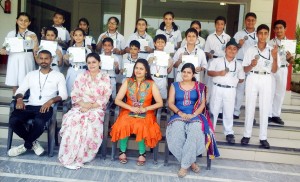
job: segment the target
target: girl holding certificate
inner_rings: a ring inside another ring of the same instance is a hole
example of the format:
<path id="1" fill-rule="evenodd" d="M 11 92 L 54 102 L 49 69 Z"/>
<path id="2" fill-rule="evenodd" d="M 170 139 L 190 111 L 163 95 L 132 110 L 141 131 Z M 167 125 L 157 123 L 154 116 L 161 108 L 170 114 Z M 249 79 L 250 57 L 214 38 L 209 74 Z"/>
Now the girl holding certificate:
<path id="1" fill-rule="evenodd" d="M 129 45 L 132 40 L 136 40 L 140 42 L 141 47 L 140 48 L 139 57 L 145 59 L 147 58 L 149 54 L 153 52 L 154 48 L 153 40 L 151 36 L 147 33 L 147 22 L 145 19 L 139 18 L 136 22 L 136 27 L 134 33 L 129 36 L 128 40 L 126 45 L 127 45 L 126 49 L 126 53 L 129 53 L 130 47 Z"/>
<path id="2" fill-rule="evenodd" d="M 31 23 L 31 19 L 30 15 L 24 12 L 18 14 L 16 21 L 16 29 L 8 33 L 6 37 L 4 42 L 3 47 L 0 52 L 1 55 L 8 55 L 7 73 L 6 77 L 5 84 L 13 87 L 13 94 L 15 93 L 17 88 L 22 82 L 28 72 L 35 70 L 35 65 L 34 56 L 33 52 L 38 50 L 38 40 L 36 34 L 33 32 L 28 30 L 28 28 Z"/>
<path id="3" fill-rule="evenodd" d="M 73 46 L 68 48 L 67 53 L 63 58 L 64 60 L 65 65 L 69 66 L 69 67 L 66 78 L 67 87 L 68 95 L 70 95 L 72 87 L 73 84 L 78 74 L 84 72 L 87 68 L 85 61 L 85 56 L 90 53 L 91 53 L 91 50 L 87 48 L 84 41 L 85 37 L 85 34 L 83 30 L 79 28 L 78 28 L 74 30 L 73 35 L 72 35 L 75 42 Z"/>

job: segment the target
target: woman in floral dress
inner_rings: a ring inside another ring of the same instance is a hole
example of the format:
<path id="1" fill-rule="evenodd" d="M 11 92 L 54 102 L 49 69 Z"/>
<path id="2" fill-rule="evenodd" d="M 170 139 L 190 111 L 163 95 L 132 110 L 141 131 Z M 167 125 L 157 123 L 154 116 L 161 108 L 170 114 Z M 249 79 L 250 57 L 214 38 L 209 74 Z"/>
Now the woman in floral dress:
<path id="1" fill-rule="evenodd" d="M 103 134 L 103 124 L 106 106 L 107 103 L 111 94 L 111 88 L 109 75 L 101 72 L 99 68 L 100 64 L 100 58 L 98 54 L 94 53 L 88 54 L 86 59 L 88 70 L 78 76 L 74 83 L 71 95 L 73 106 L 71 110 L 63 116 L 60 134 L 62 138 L 59 151 L 58 159 L 66 168 L 73 169 L 78 169 L 83 166 L 84 163 L 89 162 L 94 159 L 102 142 Z"/>

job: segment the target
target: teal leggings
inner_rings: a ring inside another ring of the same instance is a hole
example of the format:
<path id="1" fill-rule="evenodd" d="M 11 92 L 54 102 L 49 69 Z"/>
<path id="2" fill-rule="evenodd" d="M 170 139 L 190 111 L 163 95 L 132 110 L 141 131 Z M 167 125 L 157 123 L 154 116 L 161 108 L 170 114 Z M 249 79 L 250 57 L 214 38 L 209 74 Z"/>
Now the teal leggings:
<path id="1" fill-rule="evenodd" d="M 127 146 L 127 144 L 129 137 L 127 137 L 123 139 L 120 139 L 120 148 L 121 152 L 126 152 Z M 142 139 L 139 143 L 138 141 L 139 154 L 144 154 L 146 151 L 146 145 L 145 147 L 144 139 Z"/>

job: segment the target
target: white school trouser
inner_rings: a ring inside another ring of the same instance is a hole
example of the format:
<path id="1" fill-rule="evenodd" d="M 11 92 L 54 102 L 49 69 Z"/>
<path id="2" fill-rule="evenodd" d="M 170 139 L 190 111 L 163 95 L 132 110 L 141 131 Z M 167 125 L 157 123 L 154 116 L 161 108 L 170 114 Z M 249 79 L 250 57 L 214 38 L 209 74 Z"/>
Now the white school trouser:
<path id="1" fill-rule="evenodd" d="M 267 139 L 267 135 L 268 119 L 269 111 L 271 108 L 271 93 L 270 95 L 272 88 L 272 79 L 270 74 L 264 75 L 250 73 L 247 78 L 246 83 L 246 92 L 245 98 L 246 96 L 245 113 L 245 122 L 244 137 L 251 137 L 256 104 L 257 95 L 259 95 L 259 118 L 260 130 L 259 139 L 261 140 L 265 140 Z"/>
<path id="2" fill-rule="evenodd" d="M 270 111 L 269 116 L 272 117 L 280 117 L 282 105 L 283 103 L 286 91 L 287 80 L 288 72 L 288 68 L 286 67 L 279 67 L 276 73 L 272 73 L 272 94 L 271 96 L 272 108 Z"/>
<path id="3" fill-rule="evenodd" d="M 232 113 L 236 116 L 239 116 L 241 112 L 240 110 L 242 105 L 242 103 L 244 99 L 245 91 L 245 84 L 246 80 L 245 79 L 242 83 L 238 83 L 236 90 L 236 96 L 235 100 L 234 113 Z"/>
<path id="4" fill-rule="evenodd" d="M 110 82 L 112 89 L 112 95 L 111 95 L 114 100 L 116 97 L 116 78 L 114 77 L 110 77 Z"/>
<path id="5" fill-rule="evenodd" d="M 213 118 L 214 130 L 216 127 L 217 120 L 220 110 L 223 111 L 223 120 L 224 134 L 226 135 L 230 134 L 234 134 L 233 127 L 233 119 L 234 105 L 236 92 L 236 88 L 235 87 L 231 88 L 224 88 L 213 84 L 211 92 L 210 106 L 210 110 L 213 115 Z"/>

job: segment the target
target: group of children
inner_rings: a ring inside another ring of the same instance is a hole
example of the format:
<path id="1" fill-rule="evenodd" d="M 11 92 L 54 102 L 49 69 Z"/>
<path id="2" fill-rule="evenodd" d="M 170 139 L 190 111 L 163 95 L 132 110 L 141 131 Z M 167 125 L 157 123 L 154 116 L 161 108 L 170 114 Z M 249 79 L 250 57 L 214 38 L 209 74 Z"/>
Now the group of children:
<path id="1" fill-rule="evenodd" d="M 126 42 L 124 36 L 118 32 L 119 20 L 115 17 L 109 17 L 107 24 L 109 29 L 100 35 L 97 42 L 89 35 L 89 23 L 87 19 L 83 18 L 79 20 L 77 28 L 70 33 L 62 26 L 65 20 L 63 13 L 56 12 L 53 17 L 53 26 L 43 28 L 41 40 L 57 41 L 58 45 L 53 58 L 52 69 L 60 70 L 63 65 L 69 67 L 66 78 L 68 94 L 70 94 L 75 77 L 87 68 L 84 60 L 74 62 L 74 57 L 70 52 L 72 47 L 79 47 L 85 50 L 85 54 L 95 51 L 100 53 L 101 59 L 108 59 L 113 61 L 113 69 L 103 70 L 109 74 L 113 88 L 112 98 L 115 98 L 118 87 L 126 77 L 132 76 L 128 72 L 138 58 L 146 59 L 150 65 L 152 77 L 159 89 L 163 99 L 167 99 L 169 86 L 173 82 L 182 80 L 180 70 L 185 63 L 190 62 L 194 64 L 196 69 L 195 80 L 205 82 L 208 88 L 208 96 L 207 100 L 210 104 L 210 109 L 212 114 L 215 128 L 219 112 L 223 114 L 224 133 L 229 144 L 235 144 L 233 125 L 233 119 L 239 118 L 242 102 L 246 92 L 246 119 L 244 136 L 240 143 L 246 145 L 250 140 L 257 94 L 259 95 L 260 121 L 260 142 L 263 147 L 269 148 L 266 134 L 268 122 L 275 122 L 279 124 L 284 124 L 280 118 L 281 106 L 284 98 L 288 64 L 293 60 L 292 55 L 284 50 L 278 51 L 282 39 L 285 39 L 286 24 L 283 20 L 279 20 L 274 23 L 276 37 L 267 44 L 267 39 L 269 35 L 269 27 L 261 24 L 256 30 L 255 25 L 257 17 L 254 13 L 250 12 L 245 15 L 245 28 L 236 33 L 233 39 L 225 33 L 226 21 L 225 17 L 219 15 L 215 20 L 215 32 L 209 35 L 205 41 L 201 36 L 201 23 L 193 20 L 190 27 L 185 33 L 185 37 L 182 42 L 181 32 L 174 22 L 174 13 L 166 12 L 163 16 L 163 20 L 153 39 L 147 32 L 147 21 L 142 18 L 137 19 L 135 29 Z M 6 85 L 13 86 L 15 91 L 27 73 L 35 69 L 34 56 L 42 48 L 38 46 L 38 39 L 35 33 L 28 30 L 31 20 L 30 16 L 26 13 L 20 13 L 17 18 L 16 29 L 8 33 L 7 37 L 22 37 L 28 47 L 24 46 L 24 52 L 11 52 L 4 46 L 1 50 L 1 54 L 9 54 L 6 79 Z M 274 100 L 273 109 L 271 104 Z"/>

